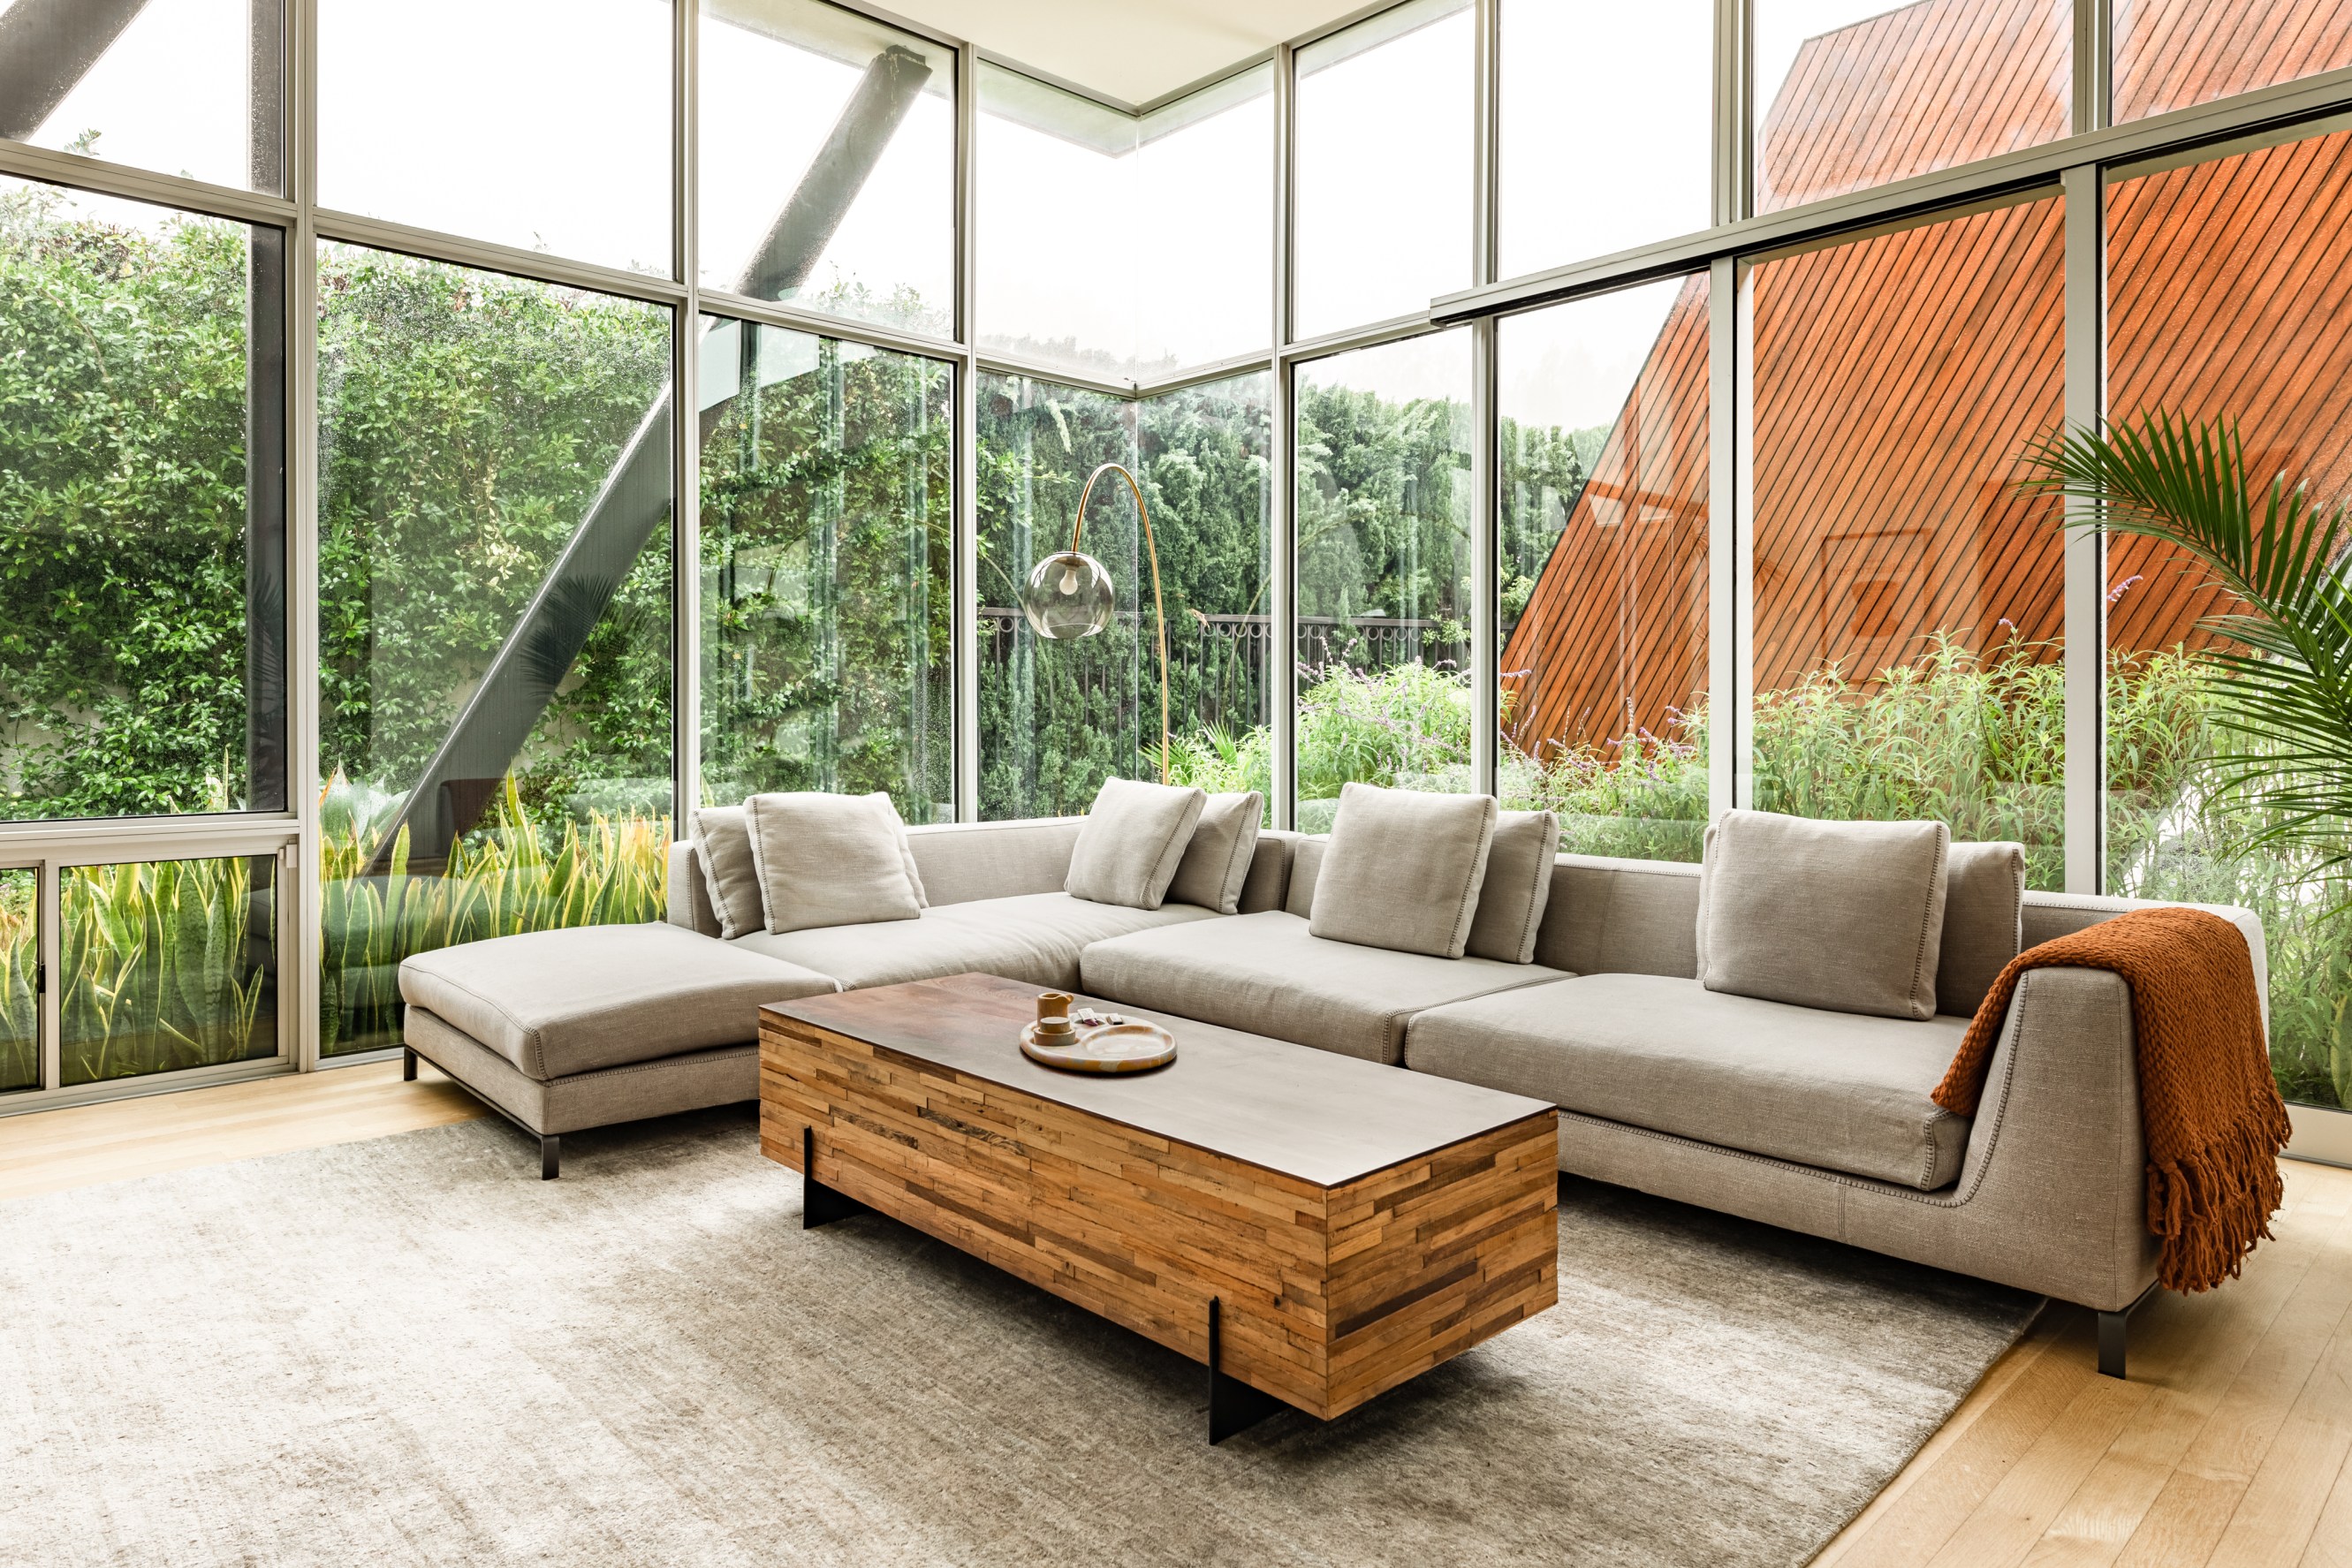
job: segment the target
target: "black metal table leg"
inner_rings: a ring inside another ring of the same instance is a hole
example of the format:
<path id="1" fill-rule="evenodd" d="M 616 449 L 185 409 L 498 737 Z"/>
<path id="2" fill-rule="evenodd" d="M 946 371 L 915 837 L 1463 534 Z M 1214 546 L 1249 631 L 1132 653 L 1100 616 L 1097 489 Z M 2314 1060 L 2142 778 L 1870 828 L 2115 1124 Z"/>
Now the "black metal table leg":
<path id="1" fill-rule="evenodd" d="M 804 1126 L 803 1144 L 803 1171 L 804 1181 L 803 1229 L 811 1229 L 856 1214 L 868 1212 L 867 1206 L 822 1183 L 814 1175 L 814 1126 Z"/>
<path id="2" fill-rule="evenodd" d="M 1222 1366 L 1221 1301 L 1215 1297 L 1209 1300 L 1207 1319 L 1209 1396 L 1209 1443 L 1213 1446 L 1286 1408 L 1285 1402 L 1223 1372 Z"/>

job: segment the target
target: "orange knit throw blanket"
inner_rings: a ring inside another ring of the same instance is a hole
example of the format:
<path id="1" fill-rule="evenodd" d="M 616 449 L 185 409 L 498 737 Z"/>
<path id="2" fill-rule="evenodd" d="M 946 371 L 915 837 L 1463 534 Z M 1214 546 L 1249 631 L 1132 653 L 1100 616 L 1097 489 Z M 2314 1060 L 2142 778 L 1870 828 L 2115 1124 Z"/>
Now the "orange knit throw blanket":
<path id="1" fill-rule="evenodd" d="M 2147 1216 L 2149 1231 L 2160 1239 L 2158 1281 L 2173 1291 L 2202 1291 L 2239 1274 L 2243 1257 L 2271 1233 L 2267 1220 L 2284 1200 L 2277 1155 L 2291 1136 L 2291 1124 L 2271 1073 L 2249 948 L 2236 926 L 2205 911 L 2170 906 L 2129 913 L 2027 950 L 2008 964 L 1978 1010 L 1934 1102 L 1957 1115 L 1974 1115 L 2016 986 L 2026 969 L 2046 967 L 2103 968 L 2122 976 L 2131 991 L 2147 1162 Z"/>

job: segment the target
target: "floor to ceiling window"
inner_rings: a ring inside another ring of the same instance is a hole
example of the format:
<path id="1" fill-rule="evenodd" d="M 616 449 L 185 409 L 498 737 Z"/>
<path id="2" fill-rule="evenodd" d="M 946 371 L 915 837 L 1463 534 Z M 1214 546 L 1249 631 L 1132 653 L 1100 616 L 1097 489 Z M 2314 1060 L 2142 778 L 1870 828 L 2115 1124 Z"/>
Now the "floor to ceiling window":
<path id="1" fill-rule="evenodd" d="M 323 925 L 322 1054 L 396 1043 L 396 966 L 409 953 L 514 930 L 659 917 L 671 803 L 670 312 L 639 302 L 341 245 L 320 255 L 319 623 Z"/>
<path id="2" fill-rule="evenodd" d="M 2242 444 L 2243 476 L 2259 502 L 2274 484 L 2304 487 L 2324 507 L 2352 492 L 2352 328 L 2341 271 L 2344 224 L 2352 208 L 2352 131 L 2179 166 L 2119 170 L 2109 188 L 2110 418 L 2129 425 L 2154 413 L 2205 425 L 2226 421 Z M 2207 619 L 2247 608 L 2212 585 L 2210 575 L 2168 544 L 2116 538 L 2107 554 L 2107 882 L 2115 892 L 2248 905 L 2262 915 L 2269 947 L 2272 1058 L 2290 1098 L 2326 1105 L 2352 1104 L 2352 929 L 2325 915 L 2352 894 L 2344 874 L 2313 851 L 2249 847 L 2272 819 L 2265 782 L 2229 789 L 2204 767 L 2213 755 L 2261 750 L 2269 742 L 2233 725 L 2232 682 L 2201 667 L 2196 655 L 2221 637 Z M 2297 781 L 2283 762 L 2274 779 Z"/>
<path id="3" fill-rule="evenodd" d="M 1561 814 L 1564 850 L 1695 862 L 1708 813 L 1708 291 L 1704 274 L 1507 318 L 1499 324 L 1500 503 L 1498 563 L 1498 793 L 1507 808 L 1551 807 Z"/>
<path id="4" fill-rule="evenodd" d="M 1753 268 L 1753 804 L 1760 809 L 1835 819 L 1940 819 L 1962 840 L 2017 840 L 2026 846 L 2030 886 L 2056 889 L 2063 880 L 2063 544 L 2053 500 L 2019 494 L 2025 449 L 2063 417 L 2063 212 L 2056 197 L 2041 197 L 1762 261 Z"/>
<path id="5" fill-rule="evenodd" d="M 700 778 L 704 800 L 725 803 L 770 790 L 887 791 L 908 822 L 953 820 L 949 562 L 950 476 L 950 371 L 939 362 L 782 329 L 705 317 L 699 350 L 702 424 L 700 492 Z"/>
<path id="6" fill-rule="evenodd" d="M 2352 12 L 2336 0 L 2113 0 L 2114 119 L 2120 122 L 2181 109 L 2352 65 Z"/>
<path id="7" fill-rule="evenodd" d="M 1469 333 L 1454 329 L 1302 364 L 1296 372 L 1297 821 L 1304 831 L 1328 831 L 1343 785 L 1350 781 L 1447 792 L 1472 791 L 1470 631 L 1472 357 Z"/>

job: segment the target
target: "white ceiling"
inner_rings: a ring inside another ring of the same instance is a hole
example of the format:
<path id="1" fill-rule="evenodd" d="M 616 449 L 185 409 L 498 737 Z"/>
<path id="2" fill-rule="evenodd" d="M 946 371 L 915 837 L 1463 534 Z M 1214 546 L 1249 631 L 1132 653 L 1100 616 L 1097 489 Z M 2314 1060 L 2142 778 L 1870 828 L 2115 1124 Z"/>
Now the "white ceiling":
<path id="1" fill-rule="evenodd" d="M 1015 61 L 1133 105 L 1202 78 L 1281 42 L 1363 7 L 1363 0 L 885 0 L 886 9 Z"/>

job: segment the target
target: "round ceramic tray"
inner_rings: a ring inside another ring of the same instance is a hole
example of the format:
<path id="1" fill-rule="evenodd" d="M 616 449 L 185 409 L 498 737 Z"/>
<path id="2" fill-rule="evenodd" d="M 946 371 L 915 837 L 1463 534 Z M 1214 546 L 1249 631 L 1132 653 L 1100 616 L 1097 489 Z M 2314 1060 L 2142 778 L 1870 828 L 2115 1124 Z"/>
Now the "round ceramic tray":
<path id="1" fill-rule="evenodd" d="M 1138 1072 L 1163 1066 L 1175 1060 L 1176 1040 L 1165 1030 L 1149 1023 L 1131 1022 L 1078 1029 L 1076 1039 L 1067 1044 L 1042 1044 L 1037 1041 L 1034 1025 L 1023 1029 L 1020 1046 L 1024 1055 L 1045 1065 L 1065 1071 L 1096 1073 Z"/>

